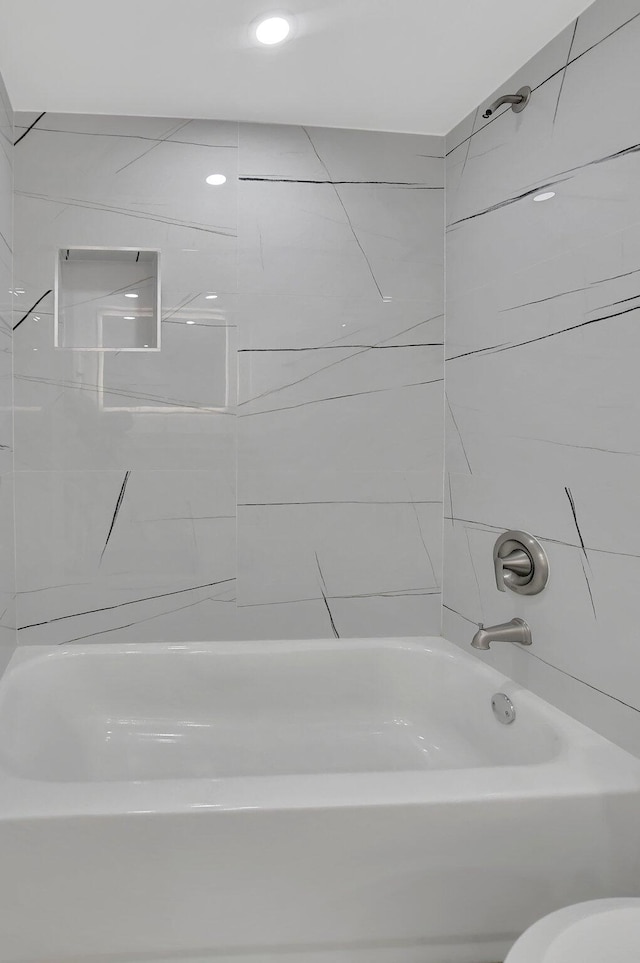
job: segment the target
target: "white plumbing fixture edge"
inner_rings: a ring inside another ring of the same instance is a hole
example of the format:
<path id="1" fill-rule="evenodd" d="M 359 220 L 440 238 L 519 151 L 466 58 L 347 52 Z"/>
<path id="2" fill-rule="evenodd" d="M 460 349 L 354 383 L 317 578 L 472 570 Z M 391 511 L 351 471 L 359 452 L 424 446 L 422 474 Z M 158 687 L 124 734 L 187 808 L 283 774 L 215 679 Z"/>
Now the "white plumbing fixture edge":
<path id="1" fill-rule="evenodd" d="M 549 915 L 529 928 L 513 947 L 505 963 L 590 963 L 636 963 L 640 958 L 640 898 L 619 898 L 589 901 L 565 908 Z"/>

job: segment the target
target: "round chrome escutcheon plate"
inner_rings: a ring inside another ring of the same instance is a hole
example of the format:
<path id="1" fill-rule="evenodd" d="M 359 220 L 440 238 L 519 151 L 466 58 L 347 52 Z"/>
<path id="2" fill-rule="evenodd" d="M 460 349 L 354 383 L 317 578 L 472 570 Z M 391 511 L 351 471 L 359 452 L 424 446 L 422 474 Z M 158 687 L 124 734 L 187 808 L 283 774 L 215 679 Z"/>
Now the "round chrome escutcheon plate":
<path id="1" fill-rule="evenodd" d="M 515 722 L 516 712 L 515 708 L 509 697 L 503 693 L 496 693 L 492 698 L 491 703 L 492 709 L 495 716 L 500 723 L 507 725 Z"/>

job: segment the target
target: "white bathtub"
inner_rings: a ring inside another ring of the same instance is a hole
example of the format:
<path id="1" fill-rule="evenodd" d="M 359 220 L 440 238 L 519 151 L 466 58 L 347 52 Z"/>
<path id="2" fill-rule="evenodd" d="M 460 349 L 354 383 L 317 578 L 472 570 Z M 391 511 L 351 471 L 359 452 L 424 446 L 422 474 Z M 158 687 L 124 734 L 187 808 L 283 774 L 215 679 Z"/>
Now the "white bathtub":
<path id="1" fill-rule="evenodd" d="M 538 917 L 569 903 L 606 896 L 640 895 L 640 762 L 457 648 L 440 639 L 166 645 L 162 644 L 21 648 L 0 683 L 0 963 L 147 963 L 172 960 L 225 963 L 480 963 L 502 959 L 513 940 Z M 489 702 L 497 691 L 507 692 L 518 710 L 514 725 L 500 725 Z"/>

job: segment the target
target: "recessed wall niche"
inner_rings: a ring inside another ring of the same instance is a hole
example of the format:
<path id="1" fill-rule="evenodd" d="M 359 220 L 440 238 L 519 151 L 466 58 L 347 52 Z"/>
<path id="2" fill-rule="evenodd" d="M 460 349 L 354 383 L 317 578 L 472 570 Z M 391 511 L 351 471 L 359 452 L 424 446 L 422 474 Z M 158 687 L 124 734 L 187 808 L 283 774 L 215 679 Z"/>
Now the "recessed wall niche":
<path id="1" fill-rule="evenodd" d="M 54 345 L 59 348 L 104 351 L 156 351 L 160 349 L 160 273 L 159 254 L 158 250 L 87 248 L 64 248 L 59 251 L 56 266 L 54 316 Z"/>

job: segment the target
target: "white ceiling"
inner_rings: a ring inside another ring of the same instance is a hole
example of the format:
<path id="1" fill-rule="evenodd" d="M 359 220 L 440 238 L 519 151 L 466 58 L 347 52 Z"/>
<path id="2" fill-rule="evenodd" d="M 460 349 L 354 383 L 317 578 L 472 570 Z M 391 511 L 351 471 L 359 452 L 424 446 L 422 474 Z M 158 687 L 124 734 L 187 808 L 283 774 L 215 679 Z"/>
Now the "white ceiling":
<path id="1" fill-rule="evenodd" d="M 283 0 L 284 9 L 262 0 L 0 0 L 0 66 L 14 107 L 20 110 L 167 115 L 435 133 L 445 133 L 590 4 L 584 0 Z M 251 44 L 249 26 L 259 15 L 286 12 L 294 16 L 296 36 L 277 49 Z"/>

